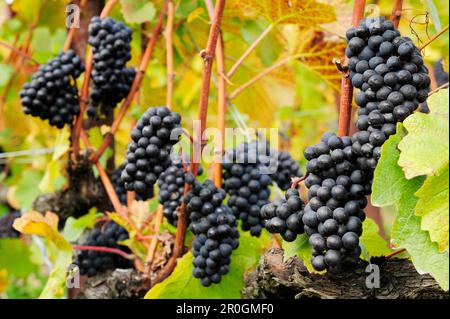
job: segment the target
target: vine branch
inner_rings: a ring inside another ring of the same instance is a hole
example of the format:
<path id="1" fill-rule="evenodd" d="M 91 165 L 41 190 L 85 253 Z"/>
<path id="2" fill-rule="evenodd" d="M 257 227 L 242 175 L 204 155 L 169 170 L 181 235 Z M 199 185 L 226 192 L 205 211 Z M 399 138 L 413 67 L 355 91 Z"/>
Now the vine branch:
<path id="1" fill-rule="evenodd" d="M 89 101 L 89 87 L 90 83 L 93 60 L 93 53 L 91 48 L 88 52 L 86 59 L 85 73 L 84 80 L 82 86 L 81 94 L 79 102 L 80 107 L 80 111 L 79 115 L 74 121 L 72 136 L 73 153 L 77 159 L 80 149 L 80 143 L 79 141 L 82 128 L 83 120 L 83 115 L 86 109 L 87 105 Z M 111 0 L 107 2 L 101 13 L 100 17 L 104 18 L 108 15 L 118 1 L 119 0 Z"/>
<path id="2" fill-rule="evenodd" d="M 220 189 L 222 185 L 222 158 L 224 151 L 225 123 L 226 112 L 227 96 L 226 85 L 227 83 L 225 77 L 221 76 L 225 73 L 225 63 L 224 42 L 221 34 L 219 34 L 216 51 L 217 72 L 218 74 L 217 80 L 218 96 L 218 117 L 217 122 L 220 133 L 220 139 L 215 151 L 216 158 L 213 170 L 213 178 L 215 185 Z M 210 20 L 212 24 L 214 12 L 214 8 L 211 0 L 204 0 L 207 7 Z"/>
<path id="3" fill-rule="evenodd" d="M 344 136 L 349 134 L 351 114 L 352 100 L 353 92 L 353 88 L 351 84 L 349 76 L 343 73 L 341 81 L 341 94 L 339 106 L 339 123 L 338 136 Z M 353 8 L 352 23 L 353 26 L 357 26 L 359 22 L 364 16 L 365 0 L 355 0 Z M 344 60 L 344 65 L 348 65 L 348 59 L 346 56 Z"/>
<path id="4" fill-rule="evenodd" d="M 393 8 L 391 14 L 390 19 L 393 23 L 395 28 L 398 28 L 400 21 L 402 13 L 403 1 L 404 0 L 395 0 Z"/>
<path id="5" fill-rule="evenodd" d="M 231 93 L 230 93 L 228 97 L 229 99 L 233 99 L 237 97 L 240 94 L 247 88 L 255 83 L 271 72 L 289 62 L 290 61 L 299 57 L 299 55 L 295 55 L 293 56 L 289 56 L 277 62 L 254 77 L 236 89 Z"/>
<path id="6" fill-rule="evenodd" d="M 255 40 L 239 59 L 236 62 L 231 68 L 227 74 L 228 79 L 232 77 L 238 68 L 243 62 L 253 51 L 258 45 L 271 31 L 274 27 L 274 23 L 271 23 Z"/>
<path id="7" fill-rule="evenodd" d="M 435 35 L 431 38 L 425 43 L 420 47 L 420 50 L 422 50 L 430 44 L 447 31 L 449 30 L 449 25 L 447 25 L 447 26 L 443 28 Z"/>
<path id="8" fill-rule="evenodd" d="M 166 57 L 167 79 L 166 106 L 170 109 L 172 109 L 173 83 L 175 74 L 174 71 L 174 67 L 173 44 L 173 32 L 174 10 L 175 12 L 174 4 L 172 0 L 168 0 L 167 21 L 165 33 L 166 37 Z"/>
<path id="9" fill-rule="evenodd" d="M 137 257 L 131 254 L 128 254 L 123 251 L 119 249 L 108 247 L 97 246 L 79 245 L 74 245 L 71 247 L 75 250 L 84 251 L 97 251 L 102 252 L 115 254 L 129 260 L 133 260 Z"/>
<path id="10" fill-rule="evenodd" d="M 220 32 L 220 26 L 225 4 L 225 0 L 217 0 L 214 11 L 214 16 L 211 25 L 206 49 L 201 52 L 201 54 L 204 60 L 204 67 L 202 81 L 202 86 L 199 104 L 199 116 L 200 124 L 197 130 L 194 138 L 194 142 L 200 145 L 200 153 L 203 142 L 203 134 L 206 124 L 209 94 L 212 71 L 212 67 Z M 185 238 L 188 220 L 184 201 L 179 211 L 177 231 L 173 253 L 165 267 L 154 281 L 152 285 L 162 281 L 170 275 L 175 267 L 177 262 L 177 258 L 181 256 L 183 252 Z M 197 175 L 199 164 L 196 160 L 191 160 L 190 169 L 193 174 Z M 186 183 L 184 192 L 185 196 L 189 190 L 189 185 Z M 198 149 L 194 144 L 194 152 Z"/>

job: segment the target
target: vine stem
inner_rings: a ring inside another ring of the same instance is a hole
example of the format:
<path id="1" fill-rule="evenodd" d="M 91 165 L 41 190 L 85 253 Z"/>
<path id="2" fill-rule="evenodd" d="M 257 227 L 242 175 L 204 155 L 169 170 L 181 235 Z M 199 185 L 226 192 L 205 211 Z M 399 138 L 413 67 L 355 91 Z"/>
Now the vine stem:
<path id="1" fill-rule="evenodd" d="M 291 188 L 296 189 L 300 183 L 306 179 L 309 175 L 309 173 L 307 173 L 303 176 L 295 179 L 291 185 Z"/>
<path id="2" fill-rule="evenodd" d="M 79 141 L 83 123 L 83 115 L 86 109 L 89 99 L 89 88 L 90 84 L 92 67 L 93 63 L 93 53 L 91 48 L 88 52 L 86 59 L 85 73 L 84 80 L 82 86 L 80 99 L 79 100 L 80 112 L 78 116 L 74 121 L 72 136 L 73 153 L 77 159 L 80 151 L 80 141 Z M 119 0 L 109 0 L 106 4 L 101 13 L 100 17 L 103 18 L 107 16 L 113 8 L 118 1 Z"/>
<path id="3" fill-rule="evenodd" d="M 63 50 L 67 52 L 70 48 L 71 47 L 74 36 L 77 29 L 78 28 L 70 28 L 67 35 Z M 80 11 L 82 11 L 83 10 L 86 3 L 86 0 L 81 0 L 80 5 Z"/>
<path id="4" fill-rule="evenodd" d="M 449 82 L 446 83 L 440 86 L 433 90 L 434 91 L 429 92 L 428 96 L 434 95 L 433 94 L 438 92 L 439 90 L 444 89 L 449 87 Z"/>
<path id="5" fill-rule="evenodd" d="M 271 32 L 274 27 L 274 23 L 271 23 L 255 40 L 244 53 L 235 63 L 231 68 L 227 74 L 228 79 L 232 77 L 237 70 L 238 68 L 243 62 L 253 51 L 264 38 Z"/>
<path id="6" fill-rule="evenodd" d="M 0 45 L 7 48 L 8 49 L 28 60 L 32 62 L 37 65 L 41 64 L 40 63 L 29 55 L 18 48 L 14 47 L 14 46 L 7 43 L 1 40 L 0 41 Z"/>
<path id="7" fill-rule="evenodd" d="M 353 88 L 350 81 L 348 74 L 343 74 L 341 81 L 341 94 L 339 106 L 339 123 L 338 136 L 345 136 L 349 134 L 350 125 L 351 119 L 351 110 L 352 104 Z M 365 4 L 365 0 L 355 0 L 354 2 L 352 20 L 352 26 L 356 27 L 364 15 Z M 344 65 L 348 65 L 348 59 L 346 56 L 344 60 Z"/>
<path id="8" fill-rule="evenodd" d="M 173 43 L 173 32 L 174 14 L 175 10 L 173 0 L 168 0 L 167 9 L 167 20 L 165 33 L 166 39 L 166 57 L 167 79 L 166 105 L 170 110 L 172 109 L 173 89 L 174 75 L 175 77 L 174 68 Z"/>
<path id="9" fill-rule="evenodd" d="M 153 261 L 157 246 L 158 242 L 158 239 L 156 235 L 159 231 L 163 220 L 163 206 L 160 204 L 157 209 L 156 214 L 154 227 L 153 232 L 154 235 L 150 243 L 150 247 L 149 247 L 146 259 L 146 273 L 148 273 L 150 269 L 149 268 L 151 265 Z"/>
<path id="10" fill-rule="evenodd" d="M 449 30 L 449 25 L 448 25 L 443 28 L 435 35 L 431 38 L 425 43 L 420 47 L 420 50 L 422 50 L 430 44 L 447 31 Z"/>
<path id="11" fill-rule="evenodd" d="M 129 217 L 127 212 L 122 205 L 106 172 L 100 162 L 96 162 L 95 165 L 98 171 L 100 179 L 111 202 L 116 213 L 130 225 L 136 233 L 137 239 L 141 241 L 144 246 L 148 249 L 148 245 L 145 241 L 147 238 L 141 234 L 133 222 Z M 80 132 L 81 138 L 88 149 L 92 149 L 89 139 L 85 131 L 82 129 Z"/>
<path id="12" fill-rule="evenodd" d="M 391 14 L 390 19 L 393 23 L 396 29 L 397 28 L 398 28 L 400 21 L 402 13 L 403 1 L 404 0 L 395 0 L 393 8 Z"/>
<path id="13" fill-rule="evenodd" d="M 389 259 L 393 257 L 406 251 L 406 249 L 404 248 L 400 248 L 402 249 L 399 249 L 391 253 L 384 258 Z"/>
<path id="14" fill-rule="evenodd" d="M 167 1 L 164 1 L 159 17 L 158 21 L 153 31 L 145 51 L 143 55 L 137 72 L 134 79 L 129 93 L 122 105 L 116 118 L 111 127 L 111 131 L 107 134 L 105 136 L 101 145 L 91 158 L 91 162 L 97 162 L 101 156 L 109 146 L 115 133 L 118 129 L 127 111 L 133 100 L 134 96 L 139 89 L 141 85 L 144 75 L 157 42 L 157 40 L 162 29 L 165 15 L 167 10 Z"/>
<path id="15" fill-rule="evenodd" d="M 220 139 L 215 151 L 216 157 L 213 172 L 213 179 L 216 187 L 221 188 L 222 186 L 222 158 L 224 151 L 225 125 L 227 97 L 226 84 L 227 84 L 226 79 L 221 75 L 225 74 L 225 63 L 224 42 L 221 34 L 219 34 L 216 50 L 217 77 L 218 99 L 218 116 L 217 123 L 220 134 Z M 214 9 L 212 0 L 204 0 L 207 7 L 210 20 L 212 22 L 214 15 Z"/>
<path id="16" fill-rule="evenodd" d="M 131 254 L 128 254 L 123 251 L 119 249 L 108 247 L 99 246 L 79 245 L 74 245 L 71 247 L 75 250 L 84 251 L 96 251 L 108 253 L 119 255 L 124 258 L 129 260 L 133 260 L 137 257 Z"/>
<path id="17" fill-rule="evenodd" d="M 228 98 L 230 99 L 234 99 L 235 98 L 244 91 L 244 90 L 258 81 L 268 74 L 292 60 L 297 58 L 299 56 L 297 55 L 293 56 L 289 56 L 283 59 L 282 59 L 263 71 L 242 85 L 229 94 Z"/>
<path id="18" fill-rule="evenodd" d="M 206 49 L 200 53 L 204 60 L 204 67 L 202 81 L 202 86 L 199 104 L 199 113 L 198 117 L 200 121 L 200 125 L 197 129 L 194 140 L 195 144 L 200 142 L 200 149 L 194 145 L 194 153 L 198 148 L 201 154 L 201 147 L 203 144 L 203 134 L 206 124 L 207 112 L 213 61 L 215 56 L 216 48 L 220 32 L 220 25 L 226 0 L 217 0 L 214 11 L 214 16 L 211 25 Z M 188 220 L 188 217 L 184 201 L 179 210 L 177 232 L 173 252 L 171 257 L 166 265 L 157 278 L 152 283 L 152 285 L 162 281 L 171 274 L 176 265 L 178 257 L 182 256 Z M 190 169 L 193 174 L 197 175 L 199 164 L 196 160 L 191 160 Z M 185 185 L 184 195 L 186 195 L 189 190 L 189 184 Z"/>

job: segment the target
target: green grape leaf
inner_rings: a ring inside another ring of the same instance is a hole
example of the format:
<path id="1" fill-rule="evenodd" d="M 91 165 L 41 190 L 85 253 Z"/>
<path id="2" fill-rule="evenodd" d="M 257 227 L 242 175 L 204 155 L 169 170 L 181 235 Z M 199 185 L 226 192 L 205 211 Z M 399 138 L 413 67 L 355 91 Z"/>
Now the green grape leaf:
<path id="1" fill-rule="evenodd" d="M 179 259 L 176 267 L 172 274 L 162 282 L 154 286 L 145 296 L 146 299 L 175 299 L 195 299 L 207 297 L 213 299 L 236 299 L 240 298 L 240 292 L 244 285 L 244 275 L 245 271 L 256 264 L 264 250 L 268 246 L 271 241 L 271 237 L 264 232 L 260 238 L 251 237 L 247 231 L 246 233 L 241 233 L 240 242 L 240 246 L 232 254 L 229 273 L 223 276 L 219 284 L 214 284 L 209 287 L 204 287 L 200 284 L 200 280 L 192 276 L 193 266 L 193 255 L 189 252 Z"/>
<path id="2" fill-rule="evenodd" d="M 408 252 L 416 269 L 420 273 L 428 273 L 433 276 L 443 289 L 448 290 L 449 280 L 449 258 L 447 253 L 439 253 L 437 244 L 432 242 L 427 231 L 421 229 L 421 218 L 415 214 L 415 209 L 418 199 L 414 194 L 419 190 L 423 183 L 424 177 L 419 176 L 408 180 L 404 175 L 403 171 L 397 163 L 400 157 L 400 152 L 397 146 L 406 133 L 402 125 L 400 123 L 397 127 L 397 134 L 390 137 L 383 145 L 380 159 L 375 171 L 373 186 L 372 201 L 374 205 L 378 206 L 395 205 L 397 209 L 397 213 L 392 227 L 391 236 L 391 243 L 398 248 L 405 248 Z"/>
<path id="3" fill-rule="evenodd" d="M 145 0 L 120 0 L 123 15 L 127 23 L 141 23 L 151 21 L 155 16 L 156 10 L 153 3 Z"/>
<path id="4" fill-rule="evenodd" d="M 22 175 L 19 181 L 16 185 L 12 187 L 11 191 L 8 195 L 8 200 L 13 203 L 15 207 L 19 207 L 22 209 L 27 210 L 31 208 L 34 200 L 41 193 L 36 185 L 38 185 L 42 177 L 42 173 L 37 171 L 29 170 L 25 170 Z"/>
<path id="5" fill-rule="evenodd" d="M 53 267 L 46 284 L 44 288 L 39 297 L 41 299 L 51 299 L 64 297 L 66 292 L 66 286 L 67 270 L 72 261 L 72 250 L 58 250 L 55 261 Z"/>
<path id="6" fill-rule="evenodd" d="M 372 257 L 388 255 L 391 251 L 388 246 L 388 242 L 379 235 L 379 227 L 372 219 L 368 218 L 363 222 L 363 232 L 360 238 L 360 244 L 362 248 L 363 253 L 361 257 L 366 260 L 368 260 Z"/>
<path id="7" fill-rule="evenodd" d="M 391 205 L 395 205 L 404 192 L 414 190 L 422 185 L 423 179 L 421 178 L 409 180 L 406 179 L 402 170 L 395 170 L 398 166 L 397 161 L 398 163 L 399 156 L 394 156 L 400 154 L 397 146 L 400 141 L 406 134 L 404 127 L 399 123 L 397 126 L 397 134 L 390 137 L 383 146 L 381 156 L 378 164 L 375 170 L 375 176 L 372 188 L 371 200 L 373 205 L 380 207 Z"/>
<path id="8" fill-rule="evenodd" d="M 9 80 L 13 72 L 13 68 L 11 65 L 3 64 L 5 63 L 0 63 L 0 87 L 3 87 Z"/>
<path id="9" fill-rule="evenodd" d="M 282 246 L 284 253 L 284 259 L 287 260 L 293 256 L 297 256 L 301 260 L 302 260 L 304 265 L 305 265 L 309 272 L 317 272 L 312 266 L 311 262 L 312 252 L 312 248 L 309 242 L 309 238 L 306 234 L 302 234 L 297 237 L 295 241 L 289 242 L 283 241 Z"/>
<path id="10" fill-rule="evenodd" d="M 31 273 L 37 269 L 37 265 L 32 262 L 31 256 L 31 252 L 29 248 L 25 243 L 25 242 L 18 238 L 5 238 L 0 240 L 0 270 L 5 270 L 6 268 L 7 273 L 20 278 L 25 278 Z"/>
<path id="11" fill-rule="evenodd" d="M 449 164 L 449 91 L 446 89 L 433 94 L 428 100 L 428 105 L 430 109 L 430 113 L 426 114 L 418 112 L 408 117 L 403 124 L 408 133 L 399 144 L 400 154 L 399 164 L 403 169 L 407 179 L 417 176 L 434 174 L 443 166 Z"/>
<path id="12" fill-rule="evenodd" d="M 449 251 L 449 170 L 448 166 L 443 166 L 437 175 L 428 176 L 420 189 L 414 194 L 419 198 L 415 210 L 416 215 L 423 217 L 421 225 L 423 230 L 427 230 L 429 232 L 431 240 L 437 243 L 440 251 Z"/>
<path id="13" fill-rule="evenodd" d="M 71 216 L 66 220 L 63 231 L 63 236 L 67 241 L 72 242 L 76 241 L 82 234 L 86 228 L 93 228 L 95 224 L 95 221 L 97 217 L 101 216 L 101 214 L 97 213 L 96 209 L 92 208 L 89 213 L 78 218 L 75 218 Z"/>

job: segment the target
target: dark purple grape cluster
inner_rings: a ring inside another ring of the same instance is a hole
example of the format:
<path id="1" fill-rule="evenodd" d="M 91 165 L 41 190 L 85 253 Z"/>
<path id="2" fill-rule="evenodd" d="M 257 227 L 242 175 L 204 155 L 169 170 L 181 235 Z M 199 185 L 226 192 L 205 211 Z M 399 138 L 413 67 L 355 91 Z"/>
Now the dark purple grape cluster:
<path id="1" fill-rule="evenodd" d="M 380 18 L 361 20 L 358 27 L 349 29 L 347 33 L 348 45 L 345 52 L 349 60 L 350 77 L 353 86 L 361 90 L 355 96 L 356 103 L 359 107 L 356 126 L 360 131 L 350 136 L 338 137 L 332 133 L 325 133 L 320 143 L 305 149 L 304 155 L 308 162 L 306 167 L 309 175 L 305 182 L 309 190 L 308 194 L 309 202 L 305 207 L 303 217 L 304 229 L 308 236 L 313 249 L 312 265 L 317 270 L 339 271 L 346 260 L 356 260 L 360 254 L 359 238 L 362 233 L 362 223 L 365 218 L 364 209 L 368 203 L 365 196 L 371 194 L 373 174 L 379 159 L 382 145 L 392 135 L 396 133 L 396 124 L 403 121 L 417 109 L 420 103 L 424 103 L 428 95 L 430 80 L 419 49 L 406 37 L 402 37 L 390 21 Z"/>
<path id="2" fill-rule="evenodd" d="M 20 93 L 20 97 L 24 113 L 33 116 L 41 118 L 43 120 L 48 120 L 50 125 L 55 126 L 60 129 L 66 124 L 71 124 L 75 116 L 79 115 L 79 100 L 78 91 L 75 82 L 82 72 L 84 72 L 84 67 L 81 60 L 72 49 L 68 51 L 60 53 L 54 58 L 39 67 L 38 71 L 33 74 L 30 82 L 25 83 Z"/>
<path id="3" fill-rule="evenodd" d="M 383 17 L 361 20 L 358 27 L 350 28 L 347 32 L 348 44 L 346 50 L 346 54 L 349 59 L 350 78 L 353 86 L 360 89 L 355 98 L 356 103 L 359 107 L 356 126 L 360 131 L 377 132 L 373 138 L 375 147 L 382 144 L 389 136 L 395 133 L 397 122 L 401 122 L 418 108 L 419 104 L 424 102 L 428 95 L 430 80 L 428 72 L 419 49 L 415 46 L 410 38 L 401 36 L 399 31 L 395 29 L 393 23 Z"/>
<path id="4" fill-rule="evenodd" d="M 126 64 L 131 58 L 131 50 L 130 43 L 132 39 L 132 30 L 124 25 L 122 22 L 118 22 L 109 17 L 104 18 L 96 17 L 92 17 L 89 27 L 89 43 L 92 47 L 93 53 L 93 69 L 91 75 L 92 79 L 91 96 L 91 103 L 87 111 L 89 116 L 94 116 L 98 115 L 97 108 L 99 106 L 101 114 L 108 115 L 116 106 L 120 101 L 128 95 L 135 76 L 135 72 L 134 68 L 127 68 Z"/>
<path id="5" fill-rule="evenodd" d="M 79 267 L 80 273 L 82 275 L 86 275 L 90 277 L 104 272 L 111 269 L 122 268 L 129 268 L 133 266 L 131 261 L 116 254 L 91 250 L 82 250 L 76 255 L 74 263 Z M 117 243 L 129 239 L 129 234 L 125 229 L 114 222 L 110 221 L 103 225 L 97 225 L 88 235 L 83 245 L 86 246 L 98 246 L 119 249 L 127 253 L 130 253 L 130 249 Z"/>
<path id="6" fill-rule="evenodd" d="M 181 117 L 177 112 L 172 112 L 166 107 L 151 107 L 140 118 L 131 133 L 132 140 L 128 146 L 125 164 L 125 168 L 120 175 L 127 191 L 135 191 L 140 194 L 146 194 L 151 189 L 157 181 L 160 175 L 170 166 L 171 162 L 170 154 L 174 144 L 176 144 L 181 133 Z"/>
<path id="7" fill-rule="evenodd" d="M 305 185 L 309 190 L 308 194 L 309 202 L 305 207 L 302 219 L 305 232 L 308 236 L 313 249 L 312 265 L 316 270 L 321 271 L 327 269 L 331 271 L 338 271 L 344 261 L 358 258 L 360 254 L 359 237 L 362 233 L 362 223 L 365 219 L 365 214 L 363 210 L 367 204 L 366 194 L 370 194 L 370 188 L 369 177 L 362 171 L 358 167 L 352 145 L 352 140 L 348 137 L 339 137 L 332 133 L 326 133 L 318 144 L 305 148 L 304 155 L 308 161 L 306 168 L 309 175 L 305 181 Z"/>
<path id="8" fill-rule="evenodd" d="M 360 130 L 351 137 L 353 150 L 355 154 L 358 167 L 365 175 L 368 182 L 365 188 L 371 188 L 370 182 L 375 168 L 379 159 L 382 145 L 390 136 L 396 133 L 396 126 L 398 122 L 402 122 L 418 108 L 419 104 L 425 102 L 428 95 L 430 79 L 420 51 L 413 43 L 410 38 L 401 36 L 399 31 L 394 28 L 392 22 L 382 18 L 362 19 L 357 28 L 350 28 L 347 32 L 348 45 L 345 53 L 349 59 L 350 78 L 353 86 L 361 90 L 355 96 L 356 103 L 359 107 L 356 127 Z"/>
<path id="9" fill-rule="evenodd" d="M 194 233 L 195 238 L 192 244 L 194 260 L 194 265 L 193 276 L 200 279 L 202 286 L 209 286 L 214 283 L 219 283 L 222 276 L 228 274 L 232 251 L 238 247 L 239 243 L 239 231 L 237 230 L 236 219 L 231 210 L 228 206 L 222 205 L 226 195 L 225 190 L 217 188 L 211 180 L 206 180 L 203 184 L 194 179 L 192 174 L 188 181 L 191 185 L 191 189 L 186 198 L 187 208 L 190 218 L 190 229 Z"/>
<path id="10" fill-rule="evenodd" d="M 123 181 L 121 179 L 121 174 L 125 167 L 125 164 L 122 164 L 112 172 L 111 177 L 111 182 L 113 185 L 115 191 L 118 196 L 120 201 L 123 205 L 127 205 L 127 192 L 124 185 Z M 154 197 L 154 187 L 152 187 L 148 189 L 147 193 L 137 193 L 135 199 L 139 201 L 145 201 Z"/>
<path id="11" fill-rule="evenodd" d="M 275 152 L 277 159 L 277 171 L 273 174 L 270 175 L 273 181 L 277 184 L 279 188 L 285 191 L 289 189 L 292 183 L 292 178 L 298 177 L 302 176 L 298 162 L 294 160 L 290 154 L 286 151 L 282 151 L 278 152 L 271 150 L 271 152 Z"/>
<path id="12" fill-rule="evenodd" d="M 264 168 L 261 162 L 270 163 L 262 160 L 263 154 L 260 150 L 257 143 L 242 143 L 234 149 L 229 150 L 225 153 L 222 165 L 224 184 L 224 188 L 229 195 L 228 204 L 236 217 L 243 221 L 241 226 L 244 231 L 250 231 L 251 235 L 256 236 L 260 236 L 265 223 L 260 213 L 262 207 L 269 203 L 270 191 L 269 186 L 273 183 L 270 175 L 262 173 Z"/>
<path id="13" fill-rule="evenodd" d="M 303 217 L 304 203 L 300 197 L 297 189 L 288 189 L 285 198 L 278 199 L 262 207 L 261 211 L 261 215 L 265 220 L 265 228 L 271 233 L 279 233 L 285 241 L 291 242 L 295 240 L 298 235 L 304 233 L 304 227 L 302 219 Z"/>
<path id="14" fill-rule="evenodd" d="M 3 238 L 18 238 L 20 234 L 18 231 L 13 228 L 13 224 L 15 219 L 21 217 L 21 215 L 19 211 L 12 211 L 1 217 L 0 218 L 0 239 Z"/>
<path id="15" fill-rule="evenodd" d="M 177 227 L 178 217 L 178 209 L 182 203 L 183 199 L 186 178 L 189 172 L 185 171 L 184 165 L 189 166 L 189 163 L 182 164 L 181 159 L 178 161 L 172 162 L 171 166 L 168 167 L 158 179 L 159 193 L 158 199 L 160 204 L 164 206 L 163 213 L 168 222 Z M 202 175 L 203 171 L 202 167 L 199 167 L 197 175 Z"/>

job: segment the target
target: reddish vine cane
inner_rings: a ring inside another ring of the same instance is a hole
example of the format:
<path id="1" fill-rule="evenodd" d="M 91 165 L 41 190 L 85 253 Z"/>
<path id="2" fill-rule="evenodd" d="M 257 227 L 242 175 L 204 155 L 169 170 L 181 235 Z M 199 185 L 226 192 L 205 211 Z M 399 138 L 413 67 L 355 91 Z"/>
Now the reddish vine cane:
<path id="1" fill-rule="evenodd" d="M 225 0 L 217 0 L 211 25 L 208 40 L 207 48 L 200 53 L 204 60 L 204 69 L 203 73 L 201 94 L 199 104 L 199 113 L 198 117 L 200 121 L 200 125 L 196 132 L 194 140 L 197 144 L 197 148 L 194 144 L 194 152 L 200 150 L 203 143 L 203 133 L 206 125 L 206 121 L 211 78 L 212 72 L 212 66 L 220 31 L 220 26 L 225 4 Z M 156 279 L 152 282 L 152 286 L 157 283 L 162 281 L 170 275 L 175 267 L 178 259 L 183 254 L 184 243 L 188 219 L 185 205 L 184 202 L 179 210 L 177 233 L 173 253 L 169 261 Z M 193 174 L 196 175 L 198 171 L 199 163 L 195 163 L 195 161 L 191 160 L 190 169 Z M 185 184 L 185 196 L 189 189 L 189 185 Z"/>
<path id="2" fill-rule="evenodd" d="M 81 131 L 83 123 L 83 116 L 89 101 L 89 90 L 91 75 L 93 60 L 93 53 L 91 48 L 88 52 L 86 59 L 85 74 L 84 80 L 82 86 L 80 100 L 79 104 L 80 106 L 80 114 L 74 121 L 72 136 L 73 155 L 77 160 L 80 150 L 80 139 Z M 118 1 L 119 0 L 111 0 L 107 2 L 101 13 L 100 17 L 104 18 L 108 15 Z M 70 38 L 66 43 L 69 42 Z"/>

